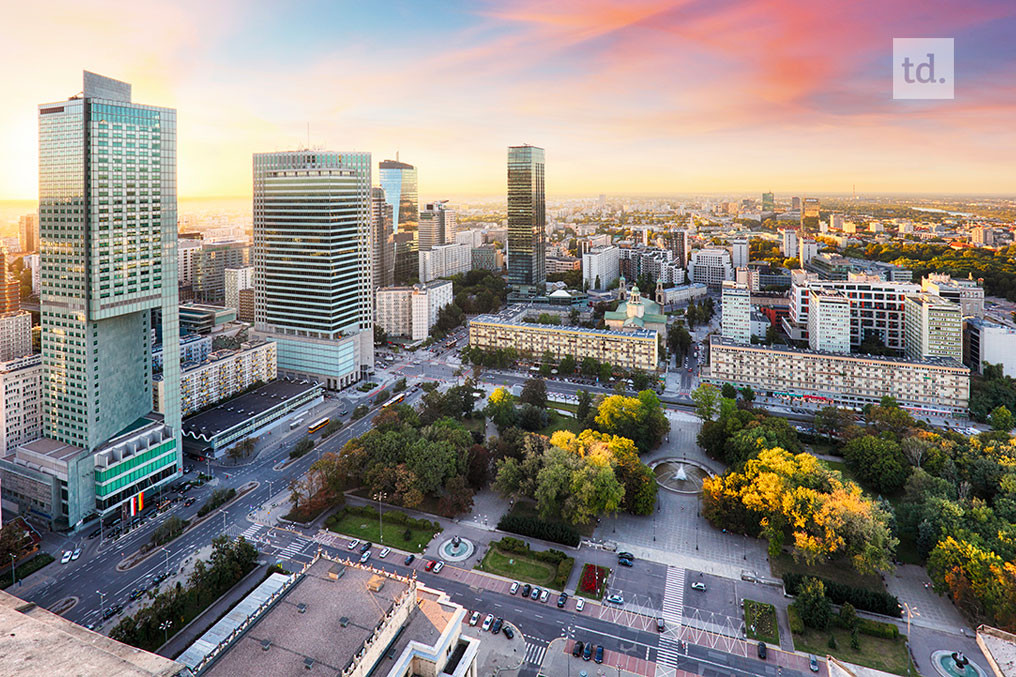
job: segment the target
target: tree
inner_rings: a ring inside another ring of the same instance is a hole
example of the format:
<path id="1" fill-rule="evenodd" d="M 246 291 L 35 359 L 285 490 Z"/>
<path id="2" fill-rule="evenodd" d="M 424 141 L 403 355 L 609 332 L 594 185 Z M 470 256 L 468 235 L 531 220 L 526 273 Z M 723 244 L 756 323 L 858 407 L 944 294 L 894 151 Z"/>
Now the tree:
<path id="1" fill-rule="evenodd" d="M 505 388 L 499 387 L 492 392 L 488 399 L 488 403 L 484 409 L 484 413 L 498 428 L 499 432 L 515 424 L 517 418 L 517 414 L 514 401 L 515 399 Z"/>
<path id="2" fill-rule="evenodd" d="M 714 384 L 702 383 L 691 393 L 691 397 L 696 407 L 696 414 L 704 421 L 711 421 L 716 412 L 719 403 L 720 391 Z"/>
<path id="3" fill-rule="evenodd" d="M 598 429 L 603 432 L 632 440 L 641 453 L 646 453 L 657 446 L 670 427 L 669 421 L 664 414 L 658 397 L 651 391 L 641 391 L 636 397 L 628 397 L 621 395 L 614 395 L 607 397 L 600 403 L 594 420 Z"/>
<path id="4" fill-rule="evenodd" d="M 612 376 L 613 371 L 611 365 L 607 362 L 601 362 L 598 376 L 599 380 L 605 382 L 609 380 Z"/>
<path id="5" fill-rule="evenodd" d="M 686 354 L 692 342 L 692 338 L 683 322 L 679 321 L 668 327 L 667 336 L 668 346 L 671 352 L 680 358 Z"/>
<path id="6" fill-rule="evenodd" d="M 479 444 L 475 444 L 470 447 L 468 459 L 468 464 L 466 478 L 470 486 L 474 489 L 479 490 L 485 487 L 489 481 L 490 461 L 491 455 L 487 448 Z"/>
<path id="7" fill-rule="evenodd" d="M 805 627 L 823 631 L 827 629 L 832 618 L 831 604 L 825 593 L 825 586 L 821 580 L 811 577 L 807 577 L 801 582 L 793 605 Z"/>
<path id="8" fill-rule="evenodd" d="M 843 448 L 845 458 L 849 466 L 862 481 L 880 494 L 892 494 L 901 490 L 909 475 L 911 468 L 899 444 L 892 440 L 867 435 L 849 441 Z"/>
<path id="9" fill-rule="evenodd" d="M 850 602 L 844 602 L 841 606 L 839 613 L 839 622 L 842 627 L 849 629 L 853 629 L 857 626 L 858 619 L 855 608 Z"/>
<path id="10" fill-rule="evenodd" d="M 649 388 L 651 383 L 648 375 L 643 370 L 635 370 L 631 376 L 634 390 L 638 392 Z"/>
<path id="11" fill-rule="evenodd" d="M 853 422 L 853 414 L 847 410 L 832 406 L 827 406 L 821 408 L 815 413 L 813 423 L 816 430 L 827 435 L 835 436 L 844 431 L 849 424 Z"/>
<path id="12" fill-rule="evenodd" d="M 584 376 L 590 377 L 595 376 L 599 373 L 600 369 L 599 361 L 591 357 L 586 357 L 582 359 L 581 367 L 581 371 Z"/>
<path id="13" fill-rule="evenodd" d="M 583 389 L 579 389 L 576 394 L 577 396 L 577 405 L 575 417 L 578 421 L 583 422 L 588 418 L 591 411 L 592 397 L 588 392 Z"/>
<path id="14" fill-rule="evenodd" d="M 386 343 L 388 340 L 387 334 L 383 328 L 380 325 L 376 324 L 374 326 L 374 344 L 379 345 Z"/>
<path id="15" fill-rule="evenodd" d="M 542 409 L 547 407 L 547 392 L 545 380 L 533 378 L 527 380 L 524 385 L 519 399 L 522 403 L 529 404 Z"/>
<path id="16" fill-rule="evenodd" d="M 749 405 L 755 400 L 756 394 L 749 384 L 740 389 L 741 396 L 744 401 Z"/>
<path id="17" fill-rule="evenodd" d="M 737 396 L 737 389 L 730 383 L 723 383 L 721 390 L 721 394 L 723 398 L 727 399 L 736 400 Z"/>
<path id="18" fill-rule="evenodd" d="M 989 416 L 989 421 L 993 430 L 1008 432 L 1016 426 L 1013 415 L 1007 407 L 1001 405 L 992 410 Z"/>
<path id="19" fill-rule="evenodd" d="M 517 419 L 519 426 L 525 430 L 531 432 L 535 432 L 540 430 L 547 426 L 549 422 L 549 415 L 546 409 L 540 408 L 528 403 L 524 403 L 519 407 Z"/>
<path id="20" fill-rule="evenodd" d="M 559 374 L 566 376 L 573 374 L 576 368 L 576 361 L 573 355 L 565 355 L 562 359 L 558 366 Z"/>

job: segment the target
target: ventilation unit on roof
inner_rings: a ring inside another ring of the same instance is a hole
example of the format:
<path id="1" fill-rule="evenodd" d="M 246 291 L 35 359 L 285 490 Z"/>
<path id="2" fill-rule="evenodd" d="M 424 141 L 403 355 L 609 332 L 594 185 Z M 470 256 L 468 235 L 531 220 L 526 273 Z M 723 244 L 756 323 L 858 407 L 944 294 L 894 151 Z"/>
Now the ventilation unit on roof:
<path id="1" fill-rule="evenodd" d="M 307 606 L 305 603 L 299 603 L 297 606 L 298 612 L 302 614 L 306 612 Z"/>

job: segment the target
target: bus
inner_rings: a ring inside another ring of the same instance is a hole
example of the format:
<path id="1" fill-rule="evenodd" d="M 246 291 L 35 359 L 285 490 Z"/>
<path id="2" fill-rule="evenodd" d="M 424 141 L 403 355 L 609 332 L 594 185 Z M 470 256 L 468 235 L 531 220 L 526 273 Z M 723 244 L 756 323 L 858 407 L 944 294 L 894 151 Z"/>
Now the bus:
<path id="1" fill-rule="evenodd" d="M 405 393 L 400 393 L 386 402 L 382 405 L 382 409 L 385 409 L 389 407 L 400 403 L 405 400 Z"/>
<path id="2" fill-rule="evenodd" d="M 326 426 L 330 422 L 330 418 L 323 418 L 309 426 L 307 430 L 307 434 L 312 434 L 320 430 Z"/>

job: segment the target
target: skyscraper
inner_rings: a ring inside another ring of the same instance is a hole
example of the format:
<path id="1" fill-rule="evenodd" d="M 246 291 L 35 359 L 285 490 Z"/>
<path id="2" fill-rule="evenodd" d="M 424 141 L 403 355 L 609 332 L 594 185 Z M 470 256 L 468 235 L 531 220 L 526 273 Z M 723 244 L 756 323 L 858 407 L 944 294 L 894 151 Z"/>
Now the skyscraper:
<path id="1" fill-rule="evenodd" d="M 47 468 L 33 477 L 40 498 L 51 488 L 52 503 L 40 501 L 34 507 L 55 521 L 74 528 L 94 509 L 104 515 L 119 509 L 134 513 L 146 491 L 175 477 L 180 469 L 179 346 L 177 287 L 176 148 L 176 111 L 131 102 L 131 84 L 85 72 L 82 94 L 62 102 L 39 105 L 39 218 L 41 249 L 41 344 L 43 371 L 43 438 L 18 448 L 14 464 Z M 152 413 L 151 315 L 162 313 L 163 374 L 169 404 L 163 417 Z"/>
<path id="2" fill-rule="evenodd" d="M 425 208 L 420 213 L 418 236 L 419 251 L 429 251 L 432 247 L 455 242 L 455 234 L 456 214 L 455 210 L 448 207 L 446 200 L 426 204 Z"/>
<path id="3" fill-rule="evenodd" d="M 774 193 L 770 192 L 763 192 L 762 195 L 762 212 L 774 212 L 775 206 Z"/>
<path id="4" fill-rule="evenodd" d="M 22 252 L 33 252 L 38 250 L 38 218 L 37 214 L 28 214 L 20 217 L 19 222 L 20 243 Z"/>
<path id="5" fill-rule="evenodd" d="M 723 337 L 731 339 L 742 344 L 749 344 L 751 340 L 751 293 L 747 284 L 731 281 L 724 281 L 721 286 L 722 292 L 722 324 L 721 329 Z"/>
<path id="6" fill-rule="evenodd" d="M 544 149 L 528 145 L 508 147 L 508 195 L 507 200 L 508 222 L 508 282 L 519 292 L 527 294 L 543 293 L 546 280 L 545 265 L 546 226 L 545 209 L 545 162 Z"/>
<path id="7" fill-rule="evenodd" d="M 665 239 L 668 247 L 673 253 L 674 260 L 679 262 L 682 266 L 686 266 L 688 262 L 690 254 L 690 249 L 688 241 L 688 231 L 684 230 L 671 230 L 666 234 Z"/>
<path id="8" fill-rule="evenodd" d="M 329 389 L 339 389 L 360 379 L 363 371 L 373 365 L 371 194 L 371 159 L 369 153 L 302 150 L 253 154 L 253 221 L 255 284 L 255 333 L 277 342 L 278 373 L 285 376 L 304 377 L 320 381 Z"/>
<path id="9" fill-rule="evenodd" d="M 749 242 L 747 238 L 738 238 L 731 241 L 731 254 L 732 264 L 735 269 L 747 266 L 749 259 Z"/>
<path id="10" fill-rule="evenodd" d="M 394 285 L 395 259 L 395 236 L 393 232 L 393 211 L 391 205 L 387 203 L 383 189 L 379 187 L 373 187 L 371 194 L 372 261 L 373 289 Z"/>
<path id="11" fill-rule="evenodd" d="M 412 165 L 395 160 L 387 160 L 379 162 L 379 184 L 384 189 L 386 199 L 392 207 L 394 232 L 410 232 L 416 230 L 419 219 L 418 186 L 417 181 L 417 169 Z"/>

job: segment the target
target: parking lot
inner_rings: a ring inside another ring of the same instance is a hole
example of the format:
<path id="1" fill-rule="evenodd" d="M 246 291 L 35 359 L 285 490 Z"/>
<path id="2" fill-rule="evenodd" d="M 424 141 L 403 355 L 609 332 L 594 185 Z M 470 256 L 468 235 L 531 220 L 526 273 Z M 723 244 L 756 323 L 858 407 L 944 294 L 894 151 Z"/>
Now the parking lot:
<path id="1" fill-rule="evenodd" d="M 646 560 L 634 559 L 632 567 L 623 566 L 619 564 L 612 566 L 612 573 L 608 581 L 608 594 L 621 594 L 627 606 L 635 604 L 654 609 L 662 609 L 667 572 L 667 566 Z"/>

